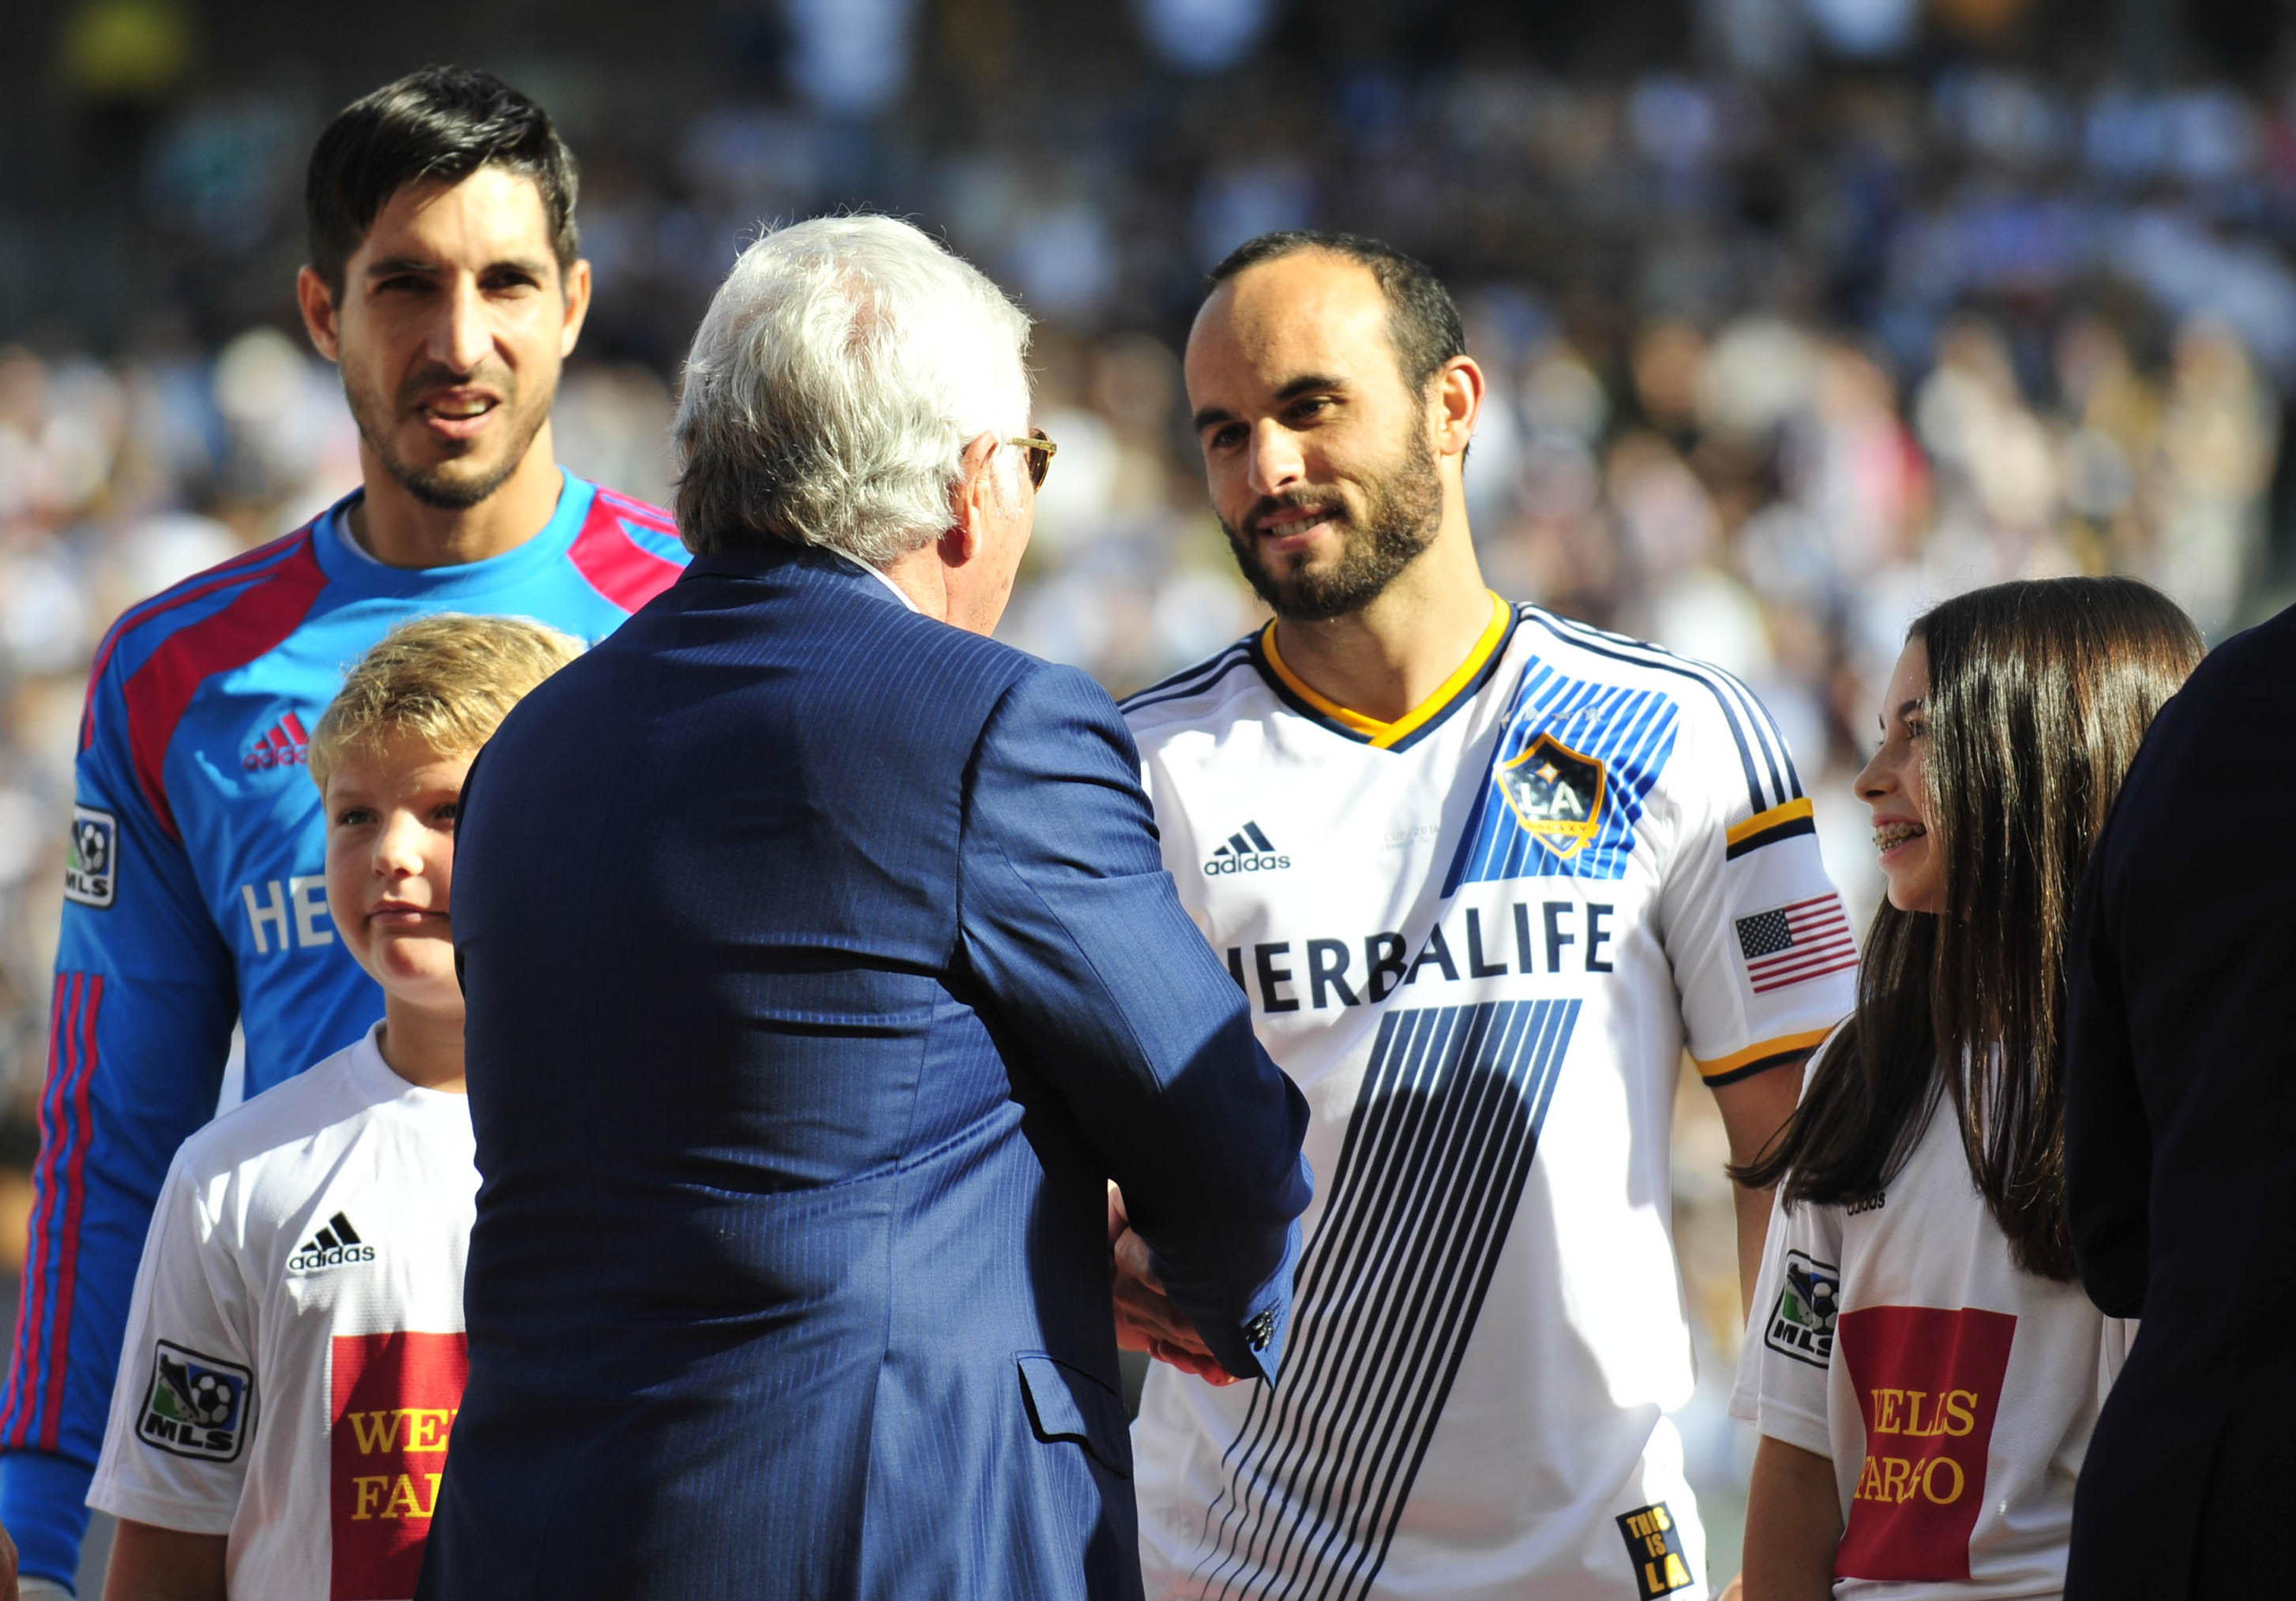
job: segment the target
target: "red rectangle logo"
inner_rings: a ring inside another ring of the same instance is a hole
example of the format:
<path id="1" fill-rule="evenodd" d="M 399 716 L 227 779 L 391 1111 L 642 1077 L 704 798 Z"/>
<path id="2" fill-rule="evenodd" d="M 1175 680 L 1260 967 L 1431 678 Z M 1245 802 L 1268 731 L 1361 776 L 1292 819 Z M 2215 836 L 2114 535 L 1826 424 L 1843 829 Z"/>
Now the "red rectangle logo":
<path id="1" fill-rule="evenodd" d="M 1984 1499 L 1988 1451 L 2016 1320 L 2013 1316 L 1988 1310 L 1884 1306 L 1842 1312 L 1837 1321 L 1837 1351 L 1845 1358 L 1866 1428 L 1866 1450 L 1836 1560 L 1837 1576 L 1881 1580 L 1965 1580 L 1970 1578 L 1969 1541 Z"/>
<path id="2" fill-rule="evenodd" d="M 447 1441 L 466 1383 L 469 1367 L 465 1334 L 397 1332 L 333 1339 L 330 1506 L 332 1537 L 331 1601 L 400 1601 L 413 1595 L 444 1467 Z"/>

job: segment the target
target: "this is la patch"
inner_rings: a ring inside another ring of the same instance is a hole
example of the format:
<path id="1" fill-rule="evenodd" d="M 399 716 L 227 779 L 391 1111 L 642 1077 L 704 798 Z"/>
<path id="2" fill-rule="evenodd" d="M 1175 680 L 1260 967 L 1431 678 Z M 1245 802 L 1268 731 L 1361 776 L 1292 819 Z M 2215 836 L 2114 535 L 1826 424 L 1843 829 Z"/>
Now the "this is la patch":
<path id="1" fill-rule="evenodd" d="M 153 1370 L 136 1432 L 144 1443 L 182 1457 L 215 1461 L 235 1460 L 242 1448 L 252 1408 L 253 1377 L 249 1368 L 163 1341 L 156 1342 Z"/>
<path id="2" fill-rule="evenodd" d="M 118 884 L 118 824 L 114 814 L 83 805 L 75 805 L 65 870 L 65 896 L 70 900 L 95 908 L 110 907 L 115 901 Z"/>
<path id="3" fill-rule="evenodd" d="M 1640 1601 L 1652 1601 L 1691 1587 L 1693 1582 L 1678 1529 L 1668 1505 L 1661 1501 L 1619 1515 L 1616 1520 L 1634 1564 Z"/>

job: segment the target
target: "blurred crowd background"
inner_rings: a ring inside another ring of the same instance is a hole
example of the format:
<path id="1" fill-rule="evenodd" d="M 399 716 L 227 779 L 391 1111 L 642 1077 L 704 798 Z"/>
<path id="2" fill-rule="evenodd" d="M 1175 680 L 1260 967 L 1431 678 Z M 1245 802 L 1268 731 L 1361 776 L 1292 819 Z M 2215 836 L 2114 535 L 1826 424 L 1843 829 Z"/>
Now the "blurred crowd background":
<path id="1" fill-rule="evenodd" d="M 1723 664 L 1758 687 L 1799 751 L 1835 873 L 1862 916 L 1876 891 L 1859 809 L 1848 795 L 1905 622 L 1930 600 L 2003 577 L 2117 570 L 2160 583 L 2217 638 L 2284 603 L 2296 521 L 2285 398 L 2296 379 L 2296 28 L 2253 0 L 527 0 L 481 7 L 426 0 L 327 18 L 278 0 L 29 0 L 0 12 L 0 1257 L 20 1251 L 21 1173 L 32 1152 L 76 724 L 88 658 L 119 609 L 184 574 L 295 526 L 357 482 L 356 438 L 334 380 L 293 318 L 304 160 L 318 127 L 349 98 L 430 59 L 489 66 L 549 105 L 584 168 L 579 220 L 597 299 L 557 404 L 559 456 L 572 469 L 658 502 L 672 482 L 665 437 L 682 353 L 709 292 L 760 223 L 853 207 L 909 216 L 999 277 L 1037 319 L 1038 420 L 1061 443 L 1004 638 L 1132 690 L 1219 647 L 1257 620 L 1204 499 L 1176 356 L 1209 264 L 1264 228 L 1317 225 L 1378 234 L 1427 259 L 1455 289 L 1492 388 L 1466 480 L 1486 570 L 1499 590 Z M 1737 1301 L 1719 1135 L 1703 1096 L 1684 1096 L 1677 1216 L 1715 1375 L 1736 1342 Z M 1706 1477 L 1727 1481 L 1737 1443 L 1710 1403 L 1684 1420 Z"/>

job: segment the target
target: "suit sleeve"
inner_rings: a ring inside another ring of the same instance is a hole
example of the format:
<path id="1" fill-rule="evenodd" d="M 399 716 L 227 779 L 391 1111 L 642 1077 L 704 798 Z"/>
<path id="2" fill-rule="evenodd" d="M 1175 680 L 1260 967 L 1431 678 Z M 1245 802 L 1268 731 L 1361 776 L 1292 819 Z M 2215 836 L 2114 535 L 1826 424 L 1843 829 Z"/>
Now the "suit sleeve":
<path id="1" fill-rule="evenodd" d="M 2109 824 L 2095 850 L 2077 905 L 2067 946 L 2067 1036 L 2064 1064 L 2065 1171 L 2070 1229 L 2080 1279 L 2092 1301 L 2112 1318 L 2139 1317 L 2149 1271 L 2152 1139 L 2136 1075 L 2115 937 L 2116 910 L 2110 879 L 2114 830 Z"/>
<path id="2" fill-rule="evenodd" d="M 101 1448 L 137 1263 L 161 1183 L 180 1143 L 213 1114 L 237 1009 L 230 956 L 209 916 L 185 849 L 152 811 L 131 766 L 127 711 L 115 669 L 90 686 L 86 742 L 77 763 L 74 813 L 26 1260 L 8 1382 L 0 1408 L 0 1519 L 19 1543 L 23 1573 L 71 1582 L 87 1517 L 84 1498 Z"/>
<path id="3" fill-rule="evenodd" d="M 1312 1181 L 1300 1151 L 1308 1116 L 1303 1096 L 1255 1041 L 1243 998 L 1183 909 L 1161 858 L 1133 743 L 1104 691 L 1072 669 L 1039 669 L 1009 689 L 987 723 L 966 779 L 959 909 L 961 956 L 1064 1101 L 1088 1146 L 1123 1190 L 1134 1228 L 1150 1244 L 1160 1277 L 1226 1368 L 1238 1375 L 1275 1377 L 1289 1323 L 1292 1278 Z"/>

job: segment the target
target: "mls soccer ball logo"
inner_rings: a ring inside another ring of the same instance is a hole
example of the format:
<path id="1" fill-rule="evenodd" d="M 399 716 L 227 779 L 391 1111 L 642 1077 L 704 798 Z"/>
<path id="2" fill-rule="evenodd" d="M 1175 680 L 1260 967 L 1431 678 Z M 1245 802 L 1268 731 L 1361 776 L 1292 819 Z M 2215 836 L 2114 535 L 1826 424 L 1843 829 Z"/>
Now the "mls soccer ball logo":
<path id="1" fill-rule="evenodd" d="M 227 1423 L 238 1405 L 238 1394 L 226 1380 L 216 1373 L 209 1371 L 201 1373 L 184 1382 L 185 1375 L 176 1375 L 180 1387 L 177 1391 L 193 1422 L 211 1427 Z"/>
<path id="2" fill-rule="evenodd" d="M 75 806 L 66 864 L 65 893 L 68 899 L 97 908 L 111 907 L 116 898 L 118 826 L 114 815 L 87 806 Z"/>
<path id="3" fill-rule="evenodd" d="M 1541 734 L 1521 753 L 1497 767 L 1494 776 L 1522 827 L 1554 855 L 1566 859 L 1581 850 L 1595 838 L 1599 826 L 1606 784 L 1603 763 L 1562 745 L 1550 735 Z"/>
<path id="4" fill-rule="evenodd" d="M 1779 1294 L 1768 1315 L 1764 1330 L 1765 1342 L 1773 1351 L 1815 1367 L 1829 1367 L 1835 1338 L 1841 1289 L 1840 1269 L 1834 1264 L 1821 1262 L 1800 1251 L 1787 1252 Z"/>
<path id="5" fill-rule="evenodd" d="M 155 1342 L 154 1366 L 136 1432 L 145 1445 L 179 1456 L 213 1461 L 230 1461 L 240 1454 L 252 1403 L 252 1374 L 247 1367 L 162 1341 Z"/>

